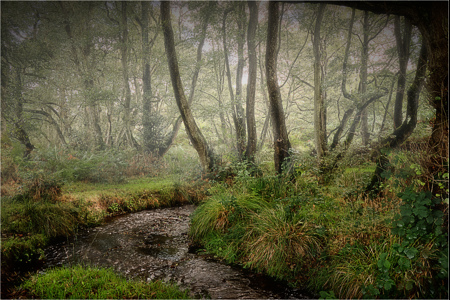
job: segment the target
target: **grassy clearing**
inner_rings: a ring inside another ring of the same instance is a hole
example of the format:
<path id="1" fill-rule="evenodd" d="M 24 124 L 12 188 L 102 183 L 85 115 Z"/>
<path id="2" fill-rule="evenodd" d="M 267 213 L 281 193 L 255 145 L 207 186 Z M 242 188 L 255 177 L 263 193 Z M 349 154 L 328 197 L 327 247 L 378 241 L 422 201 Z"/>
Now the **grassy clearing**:
<path id="1" fill-rule="evenodd" d="M 49 299 L 190 299 L 189 292 L 180 290 L 177 286 L 157 281 L 148 283 L 143 281 L 133 280 L 133 281 L 117 275 L 110 269 L 97 268 L 93 267 L 85 267 L 78 265 L 71 267 L 63 267 L 50 270 L 43 274 L 33 276 L 25 282 L 22 286 L 32 298 Z"/>

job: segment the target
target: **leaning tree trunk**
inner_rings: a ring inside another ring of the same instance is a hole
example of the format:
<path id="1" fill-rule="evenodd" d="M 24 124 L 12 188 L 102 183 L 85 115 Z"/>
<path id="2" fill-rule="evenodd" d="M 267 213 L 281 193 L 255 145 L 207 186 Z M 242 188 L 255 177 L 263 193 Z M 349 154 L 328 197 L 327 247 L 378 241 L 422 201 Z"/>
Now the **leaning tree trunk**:
<path id="1" fill-rule="evenodd" d="M 197 125 L 190 109 L 189 104 L 185 96 L 181 80 L 175 46 L 170 14 L 170 2 L 164 0 L 160 5 L 162 26 L 164 34 L 164 42 L 172 84 L 176 101 L 188 135 L 199 156 L 200 161 L 203 168 L 204 172 L 211 172 L 215 165 L 215 160 L 214 155 Z"/>
<path id="2" fill-rule="evenodd" d="M 193 76 L 192 77 L 190 92 L 188 100 L 188 105 L 191 105 L 193 101 L 195 93 L 195 90 L 199 74 L 201 66 L 202 51 L 206 36 L 206 32 L 209 20 L 210 14 L 207 14 L 203 20 L 202 29 L 200 36 L 200 41 L 197 50 L 196 63 Z M 164 146 L 160 148 L 159 152 L 159 156 L 163 156 L 169 150 L 173 143 L 177 135 L 183 119 L 182 114 L 175 122 L 172 131 L 169 135 L 167 141 Z M 216 4 L 212 0 L 209 4 L 210 9 Z"/>
<path id="3" fill-rule="evenodd" d="M 427 48 L 424 42 L 422 44 L 419 59 L 414 80 L 407 93 L 407 111 L 405 120 L 400 127 L 394 130 L 394 132 L 380 143 L 380 149 L 392 149 L 397 147 L 403 143 L 411 134 L 416 126 L 417 122 L 417 117 L 418 101 L 424 80 L 427 64 Z M 366 188 L 366 191 L 378 192 L 380 188 L 381 179 L 381 174 L 388 166 L 388 159 L 384 152 L 385 151 L 379 151 L 379 156 L 377 160 L 377 166 L 370 183 Z"/>
<path id="4" fill-rule="evenodd" d="M 288 161 L 290 157 L 290 151 L 291 147 L 285 123 L 285 119 L 280 90 L 278 85 L 277 72 L 277 57 L 278 37 L 279 3 L 270 1 L 268 4 L 268 28 L 266 48 L 266 77 L 268 88 L 269 97 L 272 113 L 272 117 L 274 141 L 274 157 L 275 169 L 277 173 L 281 174 L 283 169 L 283 163 Z"/>

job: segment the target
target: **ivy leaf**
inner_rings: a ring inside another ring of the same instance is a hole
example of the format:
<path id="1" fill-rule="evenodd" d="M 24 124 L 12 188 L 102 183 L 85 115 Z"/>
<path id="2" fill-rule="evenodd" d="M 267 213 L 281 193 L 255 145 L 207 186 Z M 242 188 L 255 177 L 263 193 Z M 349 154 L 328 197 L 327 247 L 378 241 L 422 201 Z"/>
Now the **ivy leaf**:
<path id="1" fill-rule="evenodd" d="M 418 250 L 416 248 L 412 247 L 413 248 L 408 248 L 404 250 L 404 252 L 409 259 L 413 259 L 418 252 Z"/>
<path id="2" fill-rule="evenodd" d="M 413 209 L 414 214 L 415 214 L 420 218 L 424 218 L 428 216 L 429 212 L 429 211 L 426 207 L 422 206 L 420 206 Z"/>

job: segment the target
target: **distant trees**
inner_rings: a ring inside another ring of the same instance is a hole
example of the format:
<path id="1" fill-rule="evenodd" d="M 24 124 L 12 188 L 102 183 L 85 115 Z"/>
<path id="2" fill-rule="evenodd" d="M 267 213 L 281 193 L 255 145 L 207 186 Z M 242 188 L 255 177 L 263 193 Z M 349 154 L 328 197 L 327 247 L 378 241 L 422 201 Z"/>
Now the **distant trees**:
<path id="1" fill-rule="evenodd" d="M 426 84 L 431 97 L 428 102 L 419 97 L 418 120 L 431 121 L 433 128 L 429 141 L 440 158 L 448 154 L 447 64 L 448 46 L 444 23 L 448 18 L 443 4 L 368 3 L 364 2 L 338 3 L 354 9 L 331 4 L 254 2 L 184 2 L 165 7 L 165 24 L 161 23 L 162 15 L 156 2 L 54 2 L 2 2 L 2 130 L 24 145 L 28 154 L 37 146 L 58 144 L 85 150 L 116 148 L 136 148 L 160 157 L 166 154 L 172 145 L 188 143 L 180 124 L 185 123 L 186 132 L 200 156 L 205 170 L 213 168 L 212 148 L 219 154 L 232 153 L 237 159 L 258 163 L 258 151 L 274 151 L 275 171 L 280 172 L 292 149 L 303 151 L 314 149 L 320 161 L 323 157 L 332 171 L 352 147 L 365 146 L 375 148 L 390 135 L 412 119 L 412 106 L 403 100 L 413 81 L 422 38 L 428 53 L 429 77 Z M 177 63 L 164 48 L 165 42 L 178 58 Z M 167 26 L 172 17 L 172 39 L 170 43 Z M 273 141 L 264 143 L 270 135 Z M 179 70 L 172 74 L 175 64 Z"/>

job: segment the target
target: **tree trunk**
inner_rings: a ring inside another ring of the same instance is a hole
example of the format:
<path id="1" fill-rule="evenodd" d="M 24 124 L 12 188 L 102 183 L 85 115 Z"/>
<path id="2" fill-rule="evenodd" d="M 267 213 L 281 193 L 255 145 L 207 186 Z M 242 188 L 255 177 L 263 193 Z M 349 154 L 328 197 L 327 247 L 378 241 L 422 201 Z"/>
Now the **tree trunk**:
<path id="1" fill-rule="evenodd" d="M 275 169 L 277 173 L 281 174 L 283 170 L 283 163 L 287 162 L 290 157 L 290 151 L 291 147 L 285 123 L 285 119 L 280 90 L 278 85 L 277 72 L 277 57 L 278 37 L 279 3 L 270 1 L 268 4 L 268 28 L 266 48 L 266 77 L 270 102 L 272 113 L 273 135 L 274 141 L 274 157 Z"/>
<path id="2" fill-rule="evenodd" d="M 238 6 L 238 17 L 237 21 L 238 29 L 239 34 L 238 35 L 237 43 L 238 61 L 236 73 L 236 89 L 234 106 L 236 117 L 236 123 L 237 145 L 239 158 L 240 160 L 244 159 L 245 155 L 246 145 L 246 128 L 245 115 L 244 110 L 242 106 L 242 79 L 245 62 L 244 55 L 245 33 L 244 29 L 246 20 L 245 13 L 245 3 L 241 2 Z"/>
<path id="3" fill-rule="evenodd" d="M 25 146 L 25 150 L 24 157 L 27 158 L 35 147 L 31 142 L 29 136 L 24 127 L 23 111 L 23 107 L 24 99 L 23 101 L 22 91 L 23 85 L 21 77 L 20 70 L 16 68 L 16 77 L 14 89 L 13 94 L 17 102 L 15 106 L 14 116 L 13 121 L 12 119 L 15 128 L 14 133 L 15 138 L 22 144 Z"/>
<path id="4" fill-rule="evenodd" d="M 206 141 L 197 125 L 190 109 L 188 101 L 186 99 L 180 76 L 177 57 L 175 47 L 173 32 L 171 24 L 170 7 L 170 2 L 164 1 L 160 4 L 162 26 L 164 34 L 164 42 L 172 84 L 176 101 L 188 135 L 199 156 L 200 161 L 203 168 L 204 172 L 211 172 L 215 165 L 215 160 L 213 152 L 209 147 Z"/>
<path id="5" fill-rule="evenodd" d="M 158 145 L 154 142 L 156 133 L 155 131 L 155 127 L 151 102 L 152 96 L 150 64 L 150 55 L 149 30 L 148 31 L 149 23 L 148 15 L 149 11 L 149 3 L 146 1 L 141 1 L 141 24 L 142 46 L 143 58 L 142 62 L 143 66 L 143 76 L 142 80 L 143 96 L 143 102 L 142 106 L 143 110 L 142 118 L 143 132 L 143 146 L 145 152 L 154 153 L 158 151 Z"/>
<path id="6" fill-rule="evenodd" d="M 257 22 L 258 24 L 258 7 L 256 1 L 247 1 L 250 13 L 247 42 L 248 46 L 249 68 L 248 76 L 246 108 L 248 140 L 247 144 L 246 155 L 247 160 L 254 163 L 256 151 L 257 143 L 255 112 L 255 96 L 257 72 L 256 42 L 255 44 Z"/>
<path id="7" fill-rule="evenodd" d="M 365 10 L 363 21 L 363 38 L 361 58 L 360 79 L 360 85 L 359 94 L 364 95 L 367 90 L 368 68 L 368 61 L 369 57 L 368 53 L 369 49 L 369 12 Z M 361 111 L 361 136 L 363 145 L 366 146 L 369 144 L 370 135 L 368 129 L 368 121 L 367 110 L 365 109 Z"/>
<path id="8" fill-rule="evenodd" d="M 424 80 L 426 71 L 428 54 L 426 45 L 423 42 L 421 49 L 414 80 L 407 93 L 407 110 L 406 117 L 402 125 L 398 128 L 394 130 L 394 132 L 380 143 L 380 149 L 392 149 L 397 147 L 403 143 L 411 134 L 416 126 L 417 122 L 417 113 L 419 96 Z M 366 188 L 366 191 L 379 191 L 381 179 L 382 181 L 381 174 L 387 167 L 389 162 L 387 156 L 381 151 L 379 151 L 379 156 L 377 160 L 377 166 L 370 183 Z"/>
<path id="9" fill-rule="evenodd" d="M 396 96 L 394 107 L 394 129 L 397 129 L 402 123 L 403 105 L 403 101 L 405 89 L 406 79 L 406 74 L 410 53 L 411 34 L 412 30 L 412 24 L 405 17 L 404 26 L 404 31 L 403 38 L 401 33 L 400 18 L 399 16 L 395 16 L 394 23 L 394 31 L 396 40 L 397 50 L 399 61 L 399 75 L 397 83 L 397 87 Z"/>
<path id="10" fill-rule="evenodd" d="M 210 14 L 207 14 L 203 20 L 202 29 L 200 36 L 200 40 L 199 44 L 197 48 L 196 65 L 194 71 L 193 77 L 192 78 L 190 92 L 188 101 L 188 105 L 192 104 L 194 98 L 195 90 L 201 65 L 202 51 L 204 43 L 206 36 L 206 32 L 209 20 Z M 171 133 L 164 146 L 160 148 L 159 156 L 163 156 L 170 148 L 174 141 L 178 133 L 182 120 L 184 121 L 182 114 L 176 121 L 174 125 Z M 209 4 L 210 9 L 216 4 L 212 0 Z M 164 25 L 163 23 L 163 28 L 165 28 Z"/>
<path id="11" fill-rule="evenodd" d="M 314 64 L 314 127 L 317 158 L 320 165 L 322 159 L 325 155 L 326 151 L 326 132 L 325 111 L 324 96 L 322 91 L 321 64 L 320 35 L 320 29 L 326 5 L 327 4 L 320 3 L 318 13 L 316 21 L 313 40 Z"/>
<path id="12" fill-rule="evenodd" d="M 124 110 L 124 114 L 123 119 L 126 132 L 126 141 L 129 145 L 139 149 L 140 147 L 137 143 L 133 136 L 132 132 L 131 119 L 131 90 L 129 85 L 128 64 L 128 35 L 127 12 L 127 2 L 122 0 L 121 23 L 122 28 L 121 47 L 121 56 L 122 72 L 123 82 L 125 93 Z"/>

